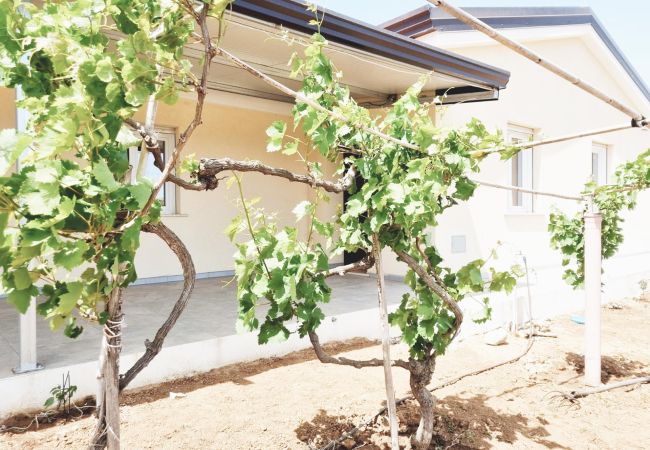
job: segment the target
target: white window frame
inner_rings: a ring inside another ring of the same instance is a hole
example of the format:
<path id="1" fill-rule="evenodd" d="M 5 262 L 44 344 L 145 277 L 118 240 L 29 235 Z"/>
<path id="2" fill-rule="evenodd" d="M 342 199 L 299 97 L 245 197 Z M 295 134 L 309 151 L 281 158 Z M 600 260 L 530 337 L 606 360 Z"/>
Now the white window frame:
<path id="1" fill-rule="evenodd" d="M 507 177 L 509 185 L 515 186 L 531 190 L 533 189 L 533 148 L 528 148 L 522 150 L 515 156 L 509 160 Z M 508 211 L 519 213 L 533 213 L 533 194 L 514 191 L 508 191 L 507 198 Z M 515 125 L 509 123 L 508 128 L 508 139 L 510 143 L 517 143 L 528 142 L 534 139 L 535 134 L 533 129 Z M 514 180 L 514 164 L 518 164 L 519 168 L 519 175 L 518 180 Z"/>
<path id="2" fill-rule="evenodd" d="M 590 154 L 590 173 L 594 181 L 598 185 L 603 185 L 607 184 L 607 176 L 608 154 L 608 146 L 605 144 L 593 142 Z M 594 165 L 596 162 L 596 173 L 594 173 Z"/>
<path id="3" fill-rule="evenodd" d="M 176 185 L 170 182 L 166 182 L 158 194 L 158 199 L 162 200 L 161 215 L 173 215 L 178 214 L 176 196 Z M 166 162 L 166 157 L 172 153 L 175 147 L 175 130 L 168 128 L 156 128 L 156 133 L 158 141 L 162 143 L 163 150 L 162 157 L 164 162 Z M 131 168 L 131 182 L 135 184 L 140 157 L 140 152 L 139 147 L 131 147 L 129 150 L 129 161 Z M 145 177 L 149 178 L 154 184 L 160 179 L 161 171 L 153 165 L 154 159 L 152 154 L 149 154 L 147 163 L 148 167 L 145 171 Z"/>

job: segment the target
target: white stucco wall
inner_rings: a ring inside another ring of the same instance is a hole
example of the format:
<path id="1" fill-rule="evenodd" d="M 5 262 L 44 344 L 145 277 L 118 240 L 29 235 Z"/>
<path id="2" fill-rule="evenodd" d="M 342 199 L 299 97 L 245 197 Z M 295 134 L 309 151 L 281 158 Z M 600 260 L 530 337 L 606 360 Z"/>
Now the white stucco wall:
<path id="1" fill-rule="evenodd" d="M 628 123 L 630 119 L 621 113 L 517 54 L 488 39 L 477 39 L 474 32 L 429 34 L 422 37 L 424 41 L 495 66 L 511 71 L 511 80 L 498 101 L 448 106 L 440 113 L 439 124 L 456 128 L 476 116 L 490 128 L 506 131 L 509 123 L 534 128 L 537 138 L 552 137 L 588 130 Z M 567 211 L 578 211 L 575 202 L 535 196 L 533 213 L 511 213 L 507 208 L 507 191 L 484 187 L 477 190 L 475 197 L 466 204 L 450 209 L 435 231 L 435 238 L 441 252 L 451 266 L 457 267 L 471 259 L 487 256 L 498 241 L 506 242 L 506 251 L 521 251 L 526 255 L 534 275 L 538 300 L 547 304 L 557 302 L 557 311 L 563 308 L 565 299 L 578 297 L 562 282 L 559 252 L 549 249 L 548 215 L 553 205 Z M 610 64 L 614 61 L 588 29 L 572 29 L 571 33 L 559 27 L 543 31 L 532 29 L 528 40 L 525 31 L 516 30 L 516 37 L 538 53 L 607 92 L 611 96 L 647 114 L 650 110 L 647 101 L 623 74 L 621 68 Z M 650 147 L 650 131 L 630 130 L 541 147 L 534 150 L 533 187 L 538 190 L 578 195 L 591 172 L 592 141 L 609 145 L 608 164 L 608 177 L 616 167 Z M 625 215 L 624 233 L 625 241 L 616 257 L 605 263 L 605 299 L 634 294 L 638 280 L 650 274 L 650 241 L 647 237 L 647 229 L 650 218 L 650 192 L 639 195 L 638 209 Z M 510 184 L 508 164 L 493 156 L 483 163 L 482 172 L 474 178 L 502 184 Z M 451 235 L 465 235 L 467 240 L 467 253 L 451 254 Z M 403 267 L 392 267 L 397 273 Z"/>

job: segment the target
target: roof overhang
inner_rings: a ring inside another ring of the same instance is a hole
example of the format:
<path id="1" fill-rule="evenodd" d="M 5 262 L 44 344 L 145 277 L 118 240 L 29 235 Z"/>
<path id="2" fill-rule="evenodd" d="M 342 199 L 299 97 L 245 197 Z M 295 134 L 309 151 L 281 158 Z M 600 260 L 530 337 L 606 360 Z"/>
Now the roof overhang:
<path id="1" fill-rule="evenodd" d="M 630 79 L 648 102 L 650 99 L 650 90 L 644 81 L 607 32 L 590 7 L 477 7 L 463 9 L 492 27 L 504 30 L 530 29 L 548 27 L 565 27 L 581 25 L 588 25 L 613 57 L 616 63 L 625 73 L 626 78 Z M 452 32 L 473 31 L 469 26 L 450 16 L 440 9 L 429 6 L 424 6 L 381 25 L 387 29 L 412 38 L 417 38 L 435 32 Z"/>
<path id="2" fill-rule="evenodd" d="M 319 9 L 319 15 L 325 13 L 321 33 L 329 42 L 326 51 L 336 67 L 343 75 L 342 82 L 349 87 L 352 95 L 361 104 L 368 107 L 382 107 L 390 104 L 424 75 L 428 75 L 428 81 L 424 88 L 424 97 L 444 96 L 445 103 L 493 100 L 498 98 L 498 91 L 506 87 L 509 80 L 509 72 L 452 53 L 389 31 L 353 20 L 331 11 Z M 261 71 L 294 89 L 299 89 L 300 81 L 291 78 L 288 62 L 294 52 L 301 52 L 304 44 L 317 29 L 308 22 L 314 18 L 313 13 L 308 11 L 305 4 L 294 0 L 236 0 L 227 16 L 227 29 L 219 45 Z M 212 90 L 292 103 L 292 99 L 223 58 L 216 58 L 212 64 L 208 86 Z M 199 47 L 193 46 L 187 49 L 187 56 L 196 58 L 197 65 L 201 52 Z M 218 24 L 215 19 L 210 25 L 216 35 Z"/>

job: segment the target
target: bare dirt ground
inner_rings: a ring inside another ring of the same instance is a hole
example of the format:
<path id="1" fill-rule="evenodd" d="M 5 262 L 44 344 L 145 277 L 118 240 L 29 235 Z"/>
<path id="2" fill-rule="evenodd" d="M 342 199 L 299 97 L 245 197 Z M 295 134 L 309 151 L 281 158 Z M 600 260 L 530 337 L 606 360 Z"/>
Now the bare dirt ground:
<path id="1" fill-rule="evenodd" d="M 122 408 L 122 444 L 125 449 L 296 449 L 321 446 L 373 415 L 382 404 L 384 388 L 382 369 L 360 369 L 320 364 L 309 350 L 282 357 L 231 366 L 196 376 L 129 393 Z M 550 333 L 558 338 L 538 338 L 530 353 L 518 362 L 462 381 L 434 393 L 438 399 L 437 434 L 433 448 L 465 449 L 502 448 L 528 449 L 547 448 L 576 449 L 650 449 L 650 385 L 631 387 L 589 396 L 574 404 L 560 401 L 553 394 L 582 388 L 581 377 L 582 327 L 562 316 L 550 323 Z M 650 303 L 628 299 L 620 310 L 603 309 L 603 381 L 611 382 L 650 372 Z M 477 336 L 456 344 L 439 361 L 432 386 L 459 375 L 507 359 L 520 353 L 526 346 L 526 339 L 510 337 L 508 345 L 496 347 L 485 346 L 481 337 Z M 0 434 L 0 449 L 83 449 L 93 425 L 93 418 L 83 418 L 36 431 Z M 386 427 L 380 422 L 343 443 L 338 449 L 384 449 Z M 380 347 L 360 340 L 330 346 L 330 351 L 346 352 L 346 356 L 363 358 L 380 356 Z M 408 436 L 417 425 L 418 413 L 415 403 L 407 402 L 399 408 L 403 444 L 407 446 Z M 408 377 L 405 371 L 398 368 L 394 370 L 398 397 L 408 394 Z M 393 355 L 405 357 L 403 346 L 393 346 Z M 171 399 L 168 392 L 184 392 L 184 397 Z"/>

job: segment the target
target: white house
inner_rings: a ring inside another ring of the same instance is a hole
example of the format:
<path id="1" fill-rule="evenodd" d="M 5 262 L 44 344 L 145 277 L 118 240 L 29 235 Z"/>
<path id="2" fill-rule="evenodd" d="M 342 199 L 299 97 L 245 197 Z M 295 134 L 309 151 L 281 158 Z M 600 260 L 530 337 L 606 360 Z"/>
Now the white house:
<path id="1" fill-rule="evenodd" d="M 440 113 L 439 123 L 453 128 L 476 116 L 490 127 L 501 129 L 513 141 L 548 138 L 630 123 L 630 119 L 618 111 L 486 36 L 433 7 L 422 7 L 382 25 L 386 28 L 417 40 L 508 70 L 512 77 L 507 89 L 499 91 L 499 101 L 448 106 Z M 583 294 L 570 289 L 561 279 L 562 272 L 559 253 L 549 248 L 548 219 L 552 206 L 567 211 L 577 211 L 580 206 L 575 202 L 481 187 L 467 205 L 452 209 L 433 233 L 440 250 L 452 265 L 477 257 L 486 257 L 499 240 L 512 252 L 526 255 L 531 272 L 534 295 L 534 313 L 538 317 L 579 309 Z M 511 8 L 467 8 L 466 11 L 520 43 L 642 113 L 650 114 L 650 91 L 591 10 L 583 7 L 515 7 Z M 617 166 L 650 147 L 650 134 L 647 130 L 631 129 L 525 150 L 507 165 L 495 158 L 485 162 L 479 178 L 485 181 L 577 196 L 590 175 L 600 184 L 608 182 Z M 604 293 L 607 300 L 635 294 L 639 280 L 650 275 L 650 239 L 646 236 L 650 216 L 650 193 L 640 194 L 637 210 L 625 215 L 625 241 L 617 255 L 606 262 L 604 268 Z M 393 270 L 398 273 L 402 266 L 396 265 Z"/>
<path id="2" fill-rule="evenodd" d="M 628 118 L 507 49 L 430 8 L 422 8 L 376 28 L 327 10 L 321 33 L 331 42 L 329 53 L 358 102 L 371 106 L 388 104 L 425 73 L 434 72 L 425 90 L 447 96 L 437 119 L 442 126 L 455 127 L 476 116 L 492 128 L 502 129 L 513 140 L 555 136 L 627 122 Z M 499 240 L 504 242 L 506 262 L 526 256 L 531 272 L 536 318 L 580 308 L 581 293 L 573 291 L 561 280 L 560 256 L 549 248 L 548 215 L 552 204 L 567 210 L 577 210 L 579 205 L 481 187 L 467 206 L 453 208 L 432 234 L 451 266 L 487 255 Z M 469 11 L 640 111 L 650 112 L 650 93 L 589 9 L 581 8 L 470 9 Z M 36 316 L 21 316 L 0 302 L 0 416 L 20 408 L 39 406 L 52 385 L 60 381 L 61 370 L 69 370 L 82 395 L 93 392 L 95 359 L 99 339 L 89 328 L 75 344 L 51 336 Z M 291 100 L 222 59 L 213 64 L 203 126 L 196 131 L 185 152 L 201 157 L 227 156 L 258 160 L 300 171 L 300 163 L 276 154 L 265 153 L 265 129 L 275 120 L 289 118 Z M 480 179 L 503 184 L 512 184 L 577 195 L 592 172 L 599 182 L 605 182 L 615 166 L 650 146 L 650 133 L 631 130 L 525 151 L 510 165 L 492 158 L 485 163 Z M 303 39 L 313 31 L 304 4 L 291 0 L 235 0 L 223 46 L 273 77 L 295 87 L 286 64 L 294 48 L 279 39 L 284 29 L 293 39 Z M 200 279 L 232 275 L 233 247 L 222 232 L 236 213 L 237 193 L 221 187 L 213 192 L 183 191 L 170 184 L 163 193 L 165 206 L 163 221 L 178 234 L 192 253 Z M 189 337 L 206 322 L 219 322 L 199 306 L 210 301 L 210 285 L 196 290 L 196 321 L 181 329 L 184 335 L 171 340 L 149 369 L 143 371 L 136 385 L 265 354 L 285 352 L 306 345 L 295 338 L 284 344 L 258 349 L 253 336 L 233 336 L 234 332 L 205 332 L 193 342 Z M 644 222 L 650 218 L 650 196 L 641 196 L 638 209 L 627 215 L 625 245 L 606 267 L 606 295 L 613 297 L 629 295 L 636 281 L 650 273 L 650 242 L 644 234 Z M 164 283 L 180 279 L 181 270 L 173 254 L 153 237 L 145 236 L 136 261 L 140 284 L 157 284 L 148 288 L 173 299 L 175 289 Z M 293 223 L 292 207 L 313 195 L 309 189 L 255 174 L 244 177 L 247 196 L 262 196 L 262 206 L 279 213 L 280 223 Z M 347 310 L 337 322 L 324 325 L 323 338 L 373 335 L 376 325 L 374 312 Z M 158 106 L 157 125 L 167 151 L 194 111 L 190 96 L 175 106 Z M 0 88 L 0 128 L 21 127 L 22 114 L 14 108 L 15 92 Z M 496 298 L 495 325 L 511 320 L 512 301 L 524 302 L 520 293 L 508 298 Z M 122 360 L 125 367 L 142 351 L 142 338 L 127 343 Z M 74 344 L 83 359 L 55 360 L 50 356 Z M 385 266 L 390 278 L 399 278 L 405 269 L 387 253 Z M 13 376 L 11 368 L 29 369 L 48 355 L 44 370 Z M 343 201 L 342 195 L 321 208 L 323 216 L 330 216 Z M 146 303 L 147 291 L 139 290 L 126 309 Z M 155 331 L 156 324 L 150 324 L 145 334 Z M 125 330 L 125 340 L 136 329 Z M 327 174 L 333 167 L 324 165 Z"/>
<path id="3" fill-rule="evenodd" d="M 192 254 L 199 278 L 212 278 L 198 284 L 189 307 L 166 341 L 162 354 L 135 380 L 137 385 L 198 370 L 207 370 L 220 364 L 287 351 L 307 344 L 294 339 L 282 346 L 258 347 L 253 335 L 237 336 L 234 327 L 237 308 L 232 286 L 224 286 L 219 277 L 232 275 L 234 248 L 223 231 L 238 212 L 238 193 L 223 186 L 211 192 L 184 191 L 169 183 L 161 194 L 164 204 L 163 221 L 183 240 Z M 510 79 L 507 71 L 463 57 L 388 31 L 328 11 L 321 32 L 331 42 L 328 52 L 358 102 L 367 106 L 388 105 L 424 74 L 434 71 L 425 89 L 439 94 L 452 89 L 449 101 L 495 99 Z M 47 323 L 31 311 L 22 316 L 0 299 L 0 415 L 16 409 L 41 405 L 49 390 L 68 369 L 80 395 L 92 393 L 101 330 L 95 325 L 86 325 L 80 338 L 73 340 L 47 330 Z M 198 158 L 226 156 L 239 159 L 254 159 L 301 173 L 304 168 L 300 161 L 282 155 L 266 153 L 266 130 L 273 121 L 290 119 L 293 100 L 222 58 L 212 63 L 202 126 L 197 129 L 185 150 Z M 299 82 L 290 79 L 289 58 L 315 30 L 305 4 L 290 0 L 236 0 L 228 17 L 228 30 L 220 45 L 260 70 L 294 88 Z M 177 286 L 168 282 L 180 279 L 181 268 L 172 252 L 155 237 L 144 235 L 136 261 L 140 287 L 128 290 L 125 304 L 126 324 L 122 365 L 125 369 L 144 349 L 143 340 L 150 338 L 168 313 L 177 294 Z M 295 224 L 292 210 L 296 204 L 315 195 L 308 186 L 289 184 L 285 180 L 246 173 L 243 186 L 247 197 L 262 197 L 261 205 L 269 211 L 277 211 L 280 224 Z M 357 316 L 355 310 L 372 308 L 376 301 L 364 302 L 360 295 L 348 302 L 333 301 L 331 313 L 340 317 L 332 331 L 322 330 L 323 338 L 374 334 L 375 314 Z M 168 153 L 179 134 L 194 114 L 194 97 L 186 96 L 175 106 L 159 105 L 155 124 Z M 23 128 L 26 116 L 14 106 L 17 92 L 0 88 L 0 128 Z M 330 218 L 344 199 L 339 195 L 318 209 L 323 217 Z M 334 169 L 332 165 L 323 161 L 323 172 L 330 177 Z M 189 58 L 200 54 L 190 46 L 186 51 Z M 129 155 L 138 162 L 137 148 Z M 342 256 L 330 263 L 342 263 Z M 146 171 L 156 177 L 157 170 Z"/>

